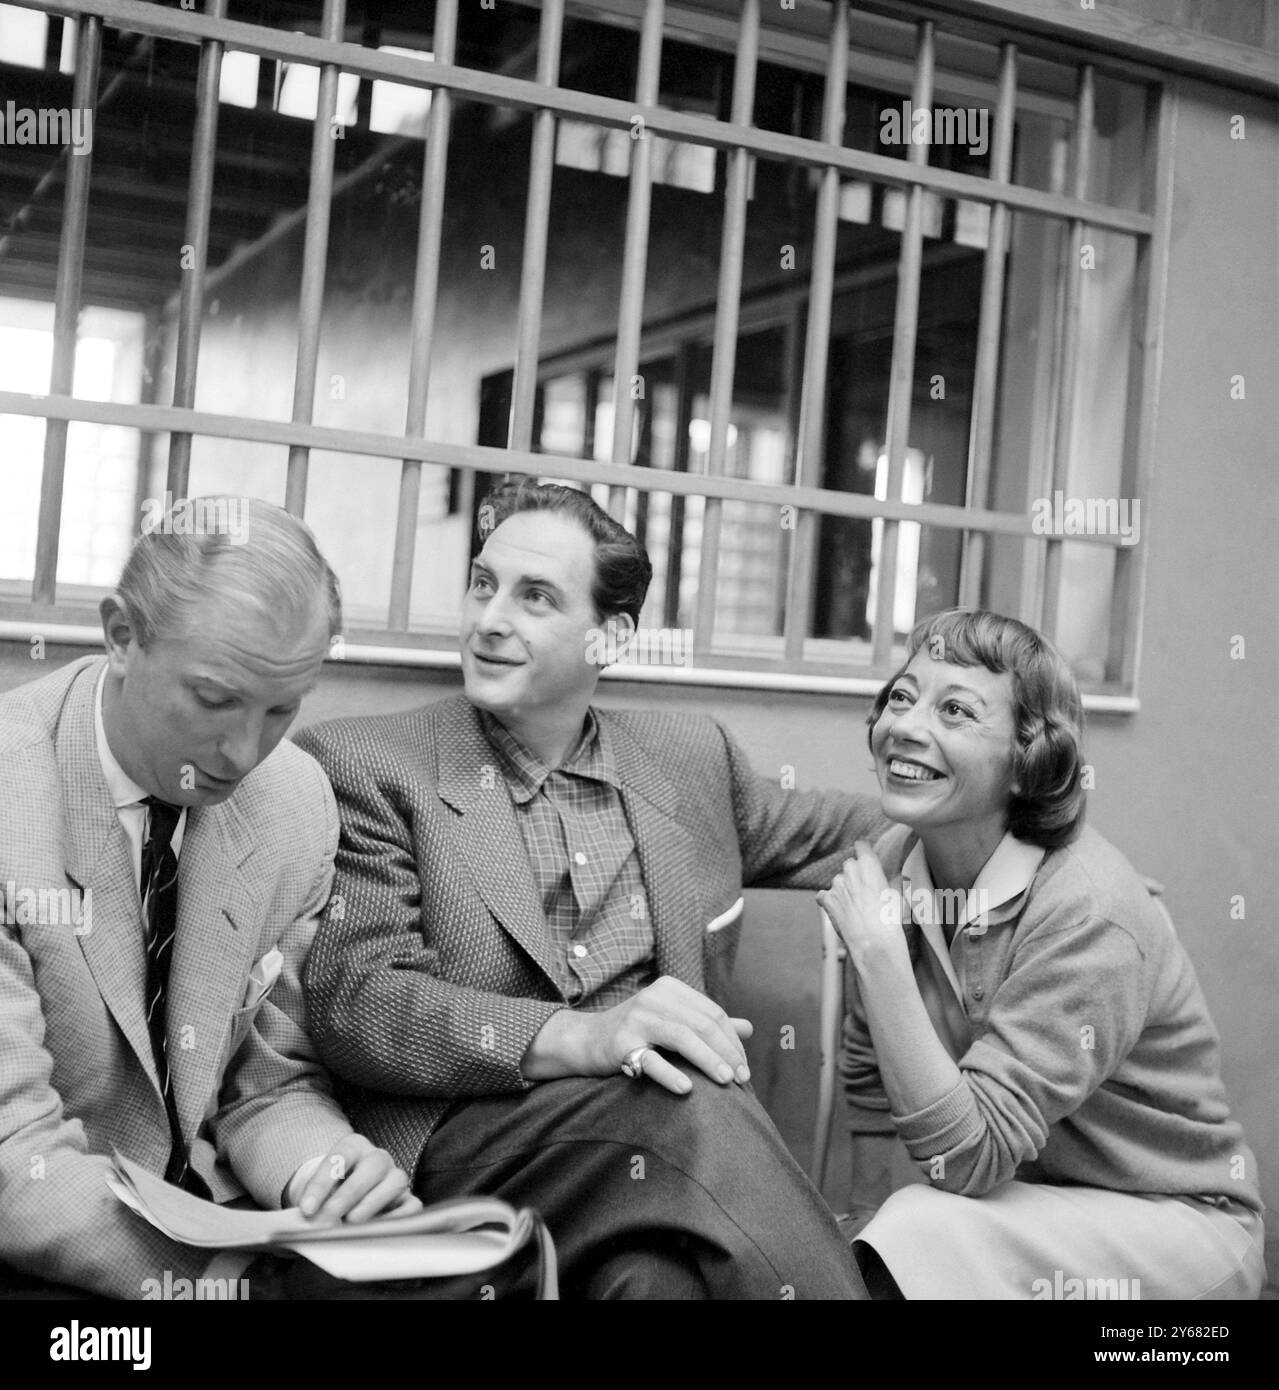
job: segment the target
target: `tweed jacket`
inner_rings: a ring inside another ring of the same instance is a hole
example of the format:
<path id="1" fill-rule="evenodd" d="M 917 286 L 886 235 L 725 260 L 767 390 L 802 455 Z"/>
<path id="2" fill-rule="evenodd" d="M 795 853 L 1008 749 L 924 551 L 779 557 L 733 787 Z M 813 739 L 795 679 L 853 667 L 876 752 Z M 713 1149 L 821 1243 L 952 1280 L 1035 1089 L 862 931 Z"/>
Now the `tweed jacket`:
<path id="1" fill-rule="evenodd" d="M 129 851 L 98 757 L 93 711 L 102 659 L 89 657 L 0 697 L 0 1175 L 0 1261 L 45 1278 L 116 1297 L 139 1297 L 146 1278 L 198 1276 L 209 1254 L 170 1242 L 122 1205 L 105 1185 L 113 1146 L 156 1173 L 163 1173 L 172 1143 L 144 1013 L 145 953 L 139 894 Z M 307 1158 L 324 1153 L 350 1129 L 305 1033 L 299 974 L 318 912 L 329 894 L 338 823 L 331 793 L 312 760 L 283 743 L 219 806 L 189 809 L 179 861 L 179 911 L 168 997 L 169 1052 L 177 1112 L 196 1167 L 220 1201 L 247 1193 L 261 1206 L 279 1207 L 288 1179 Z M 89 907 L 77 924 L 59 905 L 68 902 Z"/>
<path id="2" fill-rule="evenodd" d="M 305 977 L 314 1038 L 327 1064 L 349 1086 L 339 1093 L 357 1125 L 412 1172 L 431 1131 L 453 1099 L 526 1089 L 520 1063 L 533 1037 L 565 1002 L 556 985 L 544 915 L 509 793 L 474 707 L 460 695 L 405 714 L 334 721 L 299 731 L 296 741 L 316 757 L 334 785 L 342 824 L 333 897 L 321 921 Z M 856 837 L 870 838 L 886 827 L 875 798 L 830 792 L 786 791 L 752 772 L 742 751 L 715 720 L 679 713 L 595 710 L 613 750 L 622 801 L 639 856 L 654 936 L 655 971 L 714 994 L 722 985 L 737 943 L 736 925 L 708 935 L 706 925 L 733 905 L 744 885 L 822 888 L 830 883 Z"/>

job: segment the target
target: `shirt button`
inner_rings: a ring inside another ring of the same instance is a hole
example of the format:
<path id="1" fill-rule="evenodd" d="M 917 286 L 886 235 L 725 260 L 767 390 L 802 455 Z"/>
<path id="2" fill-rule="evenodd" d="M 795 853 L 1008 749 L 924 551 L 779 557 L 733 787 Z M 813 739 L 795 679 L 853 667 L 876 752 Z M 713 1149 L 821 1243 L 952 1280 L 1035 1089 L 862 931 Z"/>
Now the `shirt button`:
<path id="1" fill-rule="evenodd" d="M 972 992 L 974 999 L 979 1000 L 983 999 L 985 991 L 983 985 L 977 985 L 973 987 Z"/>
<path id="2" fill-rule="evenodd" d="M 585 957 L 588 953 L 587 949 L 584 945 L 576 944 L 572 948 L 572 954 L 578 959 Z"/>
<path id="3" fill-rule="evenodd" d="M 575 863 L 580 866 L 584 866 L 587 862 L 587 857 L 583 852 L 579 851 L 573 855 Z"/>

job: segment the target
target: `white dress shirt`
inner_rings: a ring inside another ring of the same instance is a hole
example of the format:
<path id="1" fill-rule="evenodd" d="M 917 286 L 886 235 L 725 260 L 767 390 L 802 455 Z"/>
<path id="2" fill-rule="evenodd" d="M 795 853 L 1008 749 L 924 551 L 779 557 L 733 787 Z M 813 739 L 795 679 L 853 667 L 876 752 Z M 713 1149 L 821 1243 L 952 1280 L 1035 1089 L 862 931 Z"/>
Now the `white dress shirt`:
<path id="1" fill-rule="evenodd" d="M 141 858 L 150 813 L 142 800 L 149 794 L 125 772 L 111 751 L 106 736 L 103 715 L 103 693 L 107 671 L 104 667 L 97 684 L 95 699 L 95 724 L 98 755 L 112 801 L 129 845 L 134 881 L 141 892 Z M 186 811 L 183 807 L 170 844 L 176 858 L 180 852 L 185 827 Z"/>

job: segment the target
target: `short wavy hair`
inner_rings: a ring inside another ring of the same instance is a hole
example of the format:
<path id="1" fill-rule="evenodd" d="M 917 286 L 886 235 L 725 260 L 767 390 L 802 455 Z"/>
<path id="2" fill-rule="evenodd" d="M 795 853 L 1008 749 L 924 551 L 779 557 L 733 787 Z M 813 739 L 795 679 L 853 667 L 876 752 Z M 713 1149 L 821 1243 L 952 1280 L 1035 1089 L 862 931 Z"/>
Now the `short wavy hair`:
<path id="1" fill-rule="evenodd" d="M 517 477 L 498 484 L 481 502 L 477 515 L 477 542 L 481 547 L 495 528 L 508 518 L 521 512 L 544 511 L 558 513 L 576 521 L 595 542 L 595 559 L 592 599 L 598 618 L 603 621 L 619 613 L 629 615 L 637 625 L 652 577 L 651 561 L 639 540 L 604 511 L 586 492 L 559 484 L 541 483 L 529 477 Z"/>
<path id="2" fill-rule="evenodd" d="M 1016 838 L 1050 849 L 1069 843 L 1078 833 L 1085 815 L 1086 792 L 1082 784 L 1084 721 L 1082 703 L 1073 674 L 1053 645 L 1035 630 L 1020 621 L 987 611 L 955 608 L 920 621 L 908 638 L 906 662 L 881 689 L 868 716 L 868 743 L 887 704 L 890 691 L 919 649 L 927 647 L 938 658 L 959 666 L 981 666 L 994 673 L 1011 673 L 1015 730 L 1014 773 L 1019 790 L 1010 803 L 1009 829 Z"/>

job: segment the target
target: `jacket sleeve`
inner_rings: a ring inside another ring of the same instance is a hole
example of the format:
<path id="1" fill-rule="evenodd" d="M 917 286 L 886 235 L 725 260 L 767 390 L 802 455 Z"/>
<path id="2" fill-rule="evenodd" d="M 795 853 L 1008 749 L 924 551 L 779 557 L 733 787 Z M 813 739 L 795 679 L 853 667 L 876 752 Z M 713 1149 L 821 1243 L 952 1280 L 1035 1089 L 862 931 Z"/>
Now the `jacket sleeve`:
<path id="1" fill-rule="evenodd" d="M 1019 948 L 1008 975 L 995 994 L 984 1026 L 959 1062 L 961 1081 L 951 1092 L 920 1111 L 893 1117 L 912 1159 L 929 1169 L 934 1185 L 960 1195 L 981 1196 L 1013 1178 L 1019 1165 L 1034 1160 L 1046 1144 L 1051 1126 L 1076 1110 L 1112 1074 L 1140 1037 L 1151 991 L 1136 940 L 1119 925 L 1095 914 L 1030 936 Z"/>
<path id="2" fill-rule="evenodd" d="M 284 958 L 280 974 L 267 998 L 258 1006 L 225 1071 L 216 1112 L 209 1125 L 217 1150 L 260 1206 L 280 1207 L 289 1180 L 305 1160 L 326 1153 L 352 1129 L 332 1093 L 331 1083 L 311 1039 L 301 980 L 321 913 L 331 894 L 339 822 L 331 789 L 319 769 L 308 758 L 306 770 L 306 816 L 299 797 L 293 801 L 292 813 L 299 821 L 297 844 L 309 848 L 315 874 L 303 901 L 290 915 L 278 940 L 259 942 L 260 955 L 277 946 Z"/>
<path id="3" fill-rule="evenodd" d="M 342 825 L 333 895 L 321 921 L 305 977 L 313 1034 L 326 1064 L 346 1080 L 379 1091 L 407 1096 L 448 1098 L 520 1091 L 530 1086 L 519 1068 L 526 1050 L 547 1019 L 565 1004 L 464 986 L 444 979 L 423 911 L 421 872 L 415 857 L 411 806 L 393 778 L 383 779 L 369 763 L 341 748 L 341 732 L 307 728 L 297 739 L 323 765 L 335 789 Z M 442 864 L 441 874 L 458 873 L 456 866 Z"/>
<path id="4" fill-rule="evenodd" d="M 732 736 L 720 726 L 729 766 L 733 804 L 743 864 L 743 883 L 748 886 L 823 889 L 828 887 L 859 838 L 873 842 L 890 824 L 880 811 L 877 796 L 831 791 L 784 790 L 780 785 L 756 774 Z"/>
<path id="5" fill-rule="evenodd" d="M 208 1253 L 173 1243 L 123 1205 L 107 1187 L 110 1158 L 90 1152 L 82 1122 L 66 1114 L 53 1081 L 53 1058 L 45 1047 L 45 1021 L 30 958 L 17 929 L 0 924 L 0 1260 L 28 1274 L 115 1298 L 142 1298 L 144 1281 L 170 1269 L 176 1278 L 197 1278 L 208 1261 Z"/>

